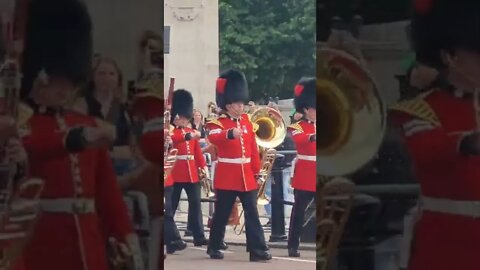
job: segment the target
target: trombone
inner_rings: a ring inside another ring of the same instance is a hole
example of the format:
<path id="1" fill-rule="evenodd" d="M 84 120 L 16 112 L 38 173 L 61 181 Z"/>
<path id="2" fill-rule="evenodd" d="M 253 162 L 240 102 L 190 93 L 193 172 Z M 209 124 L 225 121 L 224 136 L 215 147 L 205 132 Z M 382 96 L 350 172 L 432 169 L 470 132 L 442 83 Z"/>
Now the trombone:
<path id="1" fill-rule="evenodd" d="M 270 202 L 270 198 L 265 194 L 267 181 L 271 173 L 276 156 L 277 151 L 274 148 L 283 143 L 287 133 L 286 126 L 279 111 L 273 108 L 265 106 L 262 106 L 252 113 L 251 118 L 256 136 L 256 141 L 261 151 L 262 159 L 260 171 L 258 175 L 259 188 L 257 198 L 257 205 L 266 205 Z M 233 227 L 235 234 L 240 235 L 242 234 L 245 228 L 245 222 L 241 222 Z M 244 214 L 244 210 L 242 210 L 239 216 L 240 220 Z"/>

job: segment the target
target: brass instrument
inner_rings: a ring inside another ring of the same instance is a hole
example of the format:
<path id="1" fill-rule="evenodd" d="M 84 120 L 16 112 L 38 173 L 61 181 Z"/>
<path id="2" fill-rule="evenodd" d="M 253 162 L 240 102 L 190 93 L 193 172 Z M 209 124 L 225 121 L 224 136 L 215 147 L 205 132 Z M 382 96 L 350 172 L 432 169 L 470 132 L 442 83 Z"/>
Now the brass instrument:
<path id="1" fill-rule="evenodd" d="M 210 183 L 210 178 L 208 177 L 208 173 L 204 170 L 206 169 L 201 168 L 200 170 L 199 168 L 199 176 L 201 180 L 200 181 L 201 186 L 207 198 L 211 198 L 215 197 L 215 193 L 214 193 Z"/>
<path id="2" fill-rule="evenodd" d="M 218 109 L 215 103 L 213 102 L 209 102 L 208 104 L 207 115 L 206 120 L 207 122 L 213 120 L 217 118 L 218 113 L 217 111 Z"/>
<path id="3" fill-rule="evenodd" d="M 19 57 L 21 53 L 23 41 L 23 22 L 27 20 L 25 11 L 28 7 L 21 0 L 7 0 L 0 3 L 0 13 L 3 46 L 6 50 L 0 69 L 0 115 L 13 119 L 10 133 L 1 134 L 0 157 L 0 269 L 11 269 L 21 254 L 33 231 L 35 223 L 39 215 L 40 199 L 44 185 L 44 181 L 36 178 L 28 178 L 28 165 L 27 161 L 16 163 L 11 162 L 5 149 L 8 142 L 13 138 L 18 139 L 24 135 L 24 128 L 29 118 L 33 115 L 33 111 L 27 105 L 20 103 L 20 95 L 21 73 Z"/>
<path id="4" fill-rule="evenodd" d="M 364 68 L 359 60 L 342 51 L 325 48 L 317 48 L 317 114 L 318 120 L 322 125 L 322 131 L 317 136 L 317 180 L 319 184 L 316 214 L 317 220 L 317 269 L 325 270 L 330 268 L 352 206 L 355 189 L 354 183 L 347 179 L 339 177 L 352 173 L 361 168 L 375 156 L 383 139 L 386 122 L 386 110 L 377 87 L 372 77 Z"/>
<path id="5" fill-rule="evenodd" d="M 253 112 L 250 119 L 254 127 L 254 131 L 256 135 L 256 141 L 261 150 L 262 159 L 260 171 L 258 175 L 259 187 L 257 198 L 257 205 L 265 205 L 270 202 L 270 198 L 265 194 L 267 181 L 273 167 L 276 156 L 276 151 L 274 148 L 283 143 L 287 133 L 286 125 L 279 111 L 270 107 L 262 106 Z M 234 226 L 234 231 L 237 235 L 241 235 L 243 232 L 245 227 L 245 223 L 240 222 L 240 224 Z M 241 218 L 245 212 L 242 210 L 239 216 Z"/>

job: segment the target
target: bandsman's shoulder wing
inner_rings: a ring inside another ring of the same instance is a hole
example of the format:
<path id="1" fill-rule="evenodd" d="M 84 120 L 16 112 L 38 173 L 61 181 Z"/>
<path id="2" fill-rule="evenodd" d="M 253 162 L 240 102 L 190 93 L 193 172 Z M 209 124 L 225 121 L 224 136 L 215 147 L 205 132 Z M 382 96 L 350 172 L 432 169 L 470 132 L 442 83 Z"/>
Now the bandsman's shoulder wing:
<path id="1" fill-rule="evenodd" d="M 439 119 L 436 113 L 425 99 L 428 95 L 433 92 L 428 92 L 421 95 L 416 98 L 399 102 L 389 107 L 389 111 L 394 112 L 400 112 L 405 113 L 419 120 L 425 121 L 429 123 L 434 126 L 440 126 L 441 124 Z"/>

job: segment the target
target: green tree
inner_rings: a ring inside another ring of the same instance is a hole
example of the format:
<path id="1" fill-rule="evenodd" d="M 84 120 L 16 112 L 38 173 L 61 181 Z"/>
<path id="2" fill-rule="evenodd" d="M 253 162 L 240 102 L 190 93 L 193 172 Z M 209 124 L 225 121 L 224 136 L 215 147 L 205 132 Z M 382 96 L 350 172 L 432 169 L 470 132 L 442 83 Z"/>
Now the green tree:
<path id="1" fill-rule="evenodd" d="M 255 101 L 269 97 L 292 98 L 294 85 L 303 76 L 315 76 L 315 29 L 316 3 L 312 0 L 219 0 L 220 18 L 220 63 L 221 69 L 234 68 L 241 70 L 246 74 L 250 90 L 250 98 Z"/>

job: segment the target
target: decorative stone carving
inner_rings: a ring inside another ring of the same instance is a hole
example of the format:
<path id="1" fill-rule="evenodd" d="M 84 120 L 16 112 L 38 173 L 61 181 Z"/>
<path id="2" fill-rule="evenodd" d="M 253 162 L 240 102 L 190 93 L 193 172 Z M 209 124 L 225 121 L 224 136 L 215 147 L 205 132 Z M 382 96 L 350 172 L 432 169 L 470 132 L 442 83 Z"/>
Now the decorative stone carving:
<path id="1" fill-rule="evenodd" d="M 204 6 L 204 0 L 170 0 L 165 2 L 165 6 L 171 9 L 175 18 L 179 21 L 194 21 L 200 14 Z"/>

